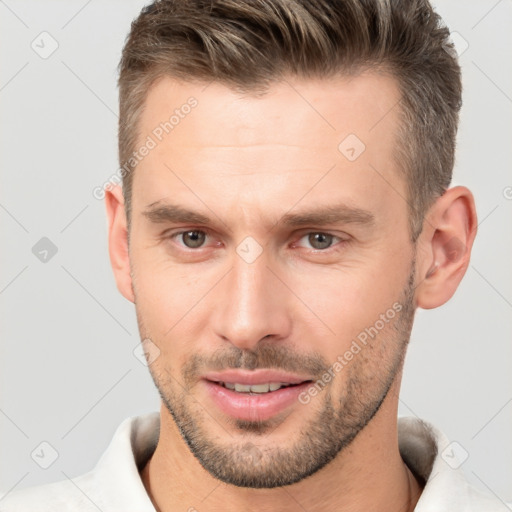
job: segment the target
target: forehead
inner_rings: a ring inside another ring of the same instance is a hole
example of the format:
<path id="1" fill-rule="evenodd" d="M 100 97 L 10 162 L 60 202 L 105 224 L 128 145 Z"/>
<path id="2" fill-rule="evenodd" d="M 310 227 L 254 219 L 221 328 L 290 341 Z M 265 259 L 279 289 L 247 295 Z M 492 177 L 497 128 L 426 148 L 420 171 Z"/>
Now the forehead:
<path id="1" fill-rule="evenodd" d="M 173 137 L 178 139 L 180 130 L 174 130 L 188 115 L 187 103 L 193 98 L 198 104 L 186 124 L 194 124 L 194 143 L 204 145 L 221 145 L 225 142 L 241 145 L 246 145 L 268 141 L 274 143 L 284 142 L 289 143 L 290 139 L 297 138 L 307 130 L 310 141 L 316 144 L 324 139 L 329 145 L 333 135 L 356 132 L 364 139 L 370 139 L 369 132 L 376 130 L 381 135 L 389 132 L 389 128 L 397 121 L 398 105 L 400 94 L 396 80 L 387 73 L 363 72 L 353 76 L 340 76 L 328 79 L 312 79 L 306 80 L 291 76 L 270 85 L 266 91 L 259 95 L 249 92 L 241 94 L 218 82 L 204 83 L 194 83 L 180 82 L 169 77 L 160 78 L 149 90 L 140 122 L 141 133 L 148 133 L 164 121 L 169 120 L 173 112 L 178 111 L 179 120 L 173 119 Z M 220 128 L 212 131 L 210 125 L 204 125 L 205 120 L 214 122 Z"/>
<path id="2" fill-rule="evenodd" d="M 134 178 L 134 195 L 147 204 L 164 198 L 170 194 L 190 193 L 191 184 L 197 194 L 211 196 L 213 201 L 223 195 L 227 204 L 244 204 L 247 209 L 265 203 L 277 206 L 281 196 L 283 208 L 291 206 L 293 200 L 307 193 L 309 201 L 318 201 L 338 191 L 348 203 L 364 198 L 382 202 L 382 194 L 391 186 L 400 195 L 405 194 L 405 185 L 399 177 L 395 160 L 400 94 L 396 80 L 387 75 L 367 72 L 356 76 L 311 80 L 301 80 L 291 77 L 271 85 L 264 95 L 241 94 L 220 83 L 201 84 L 180 82 L 167 77 L 160 80 L 149 90 L 139 127 L 139 147 L 151 139 L 151 149 L 138 165 Z"/>

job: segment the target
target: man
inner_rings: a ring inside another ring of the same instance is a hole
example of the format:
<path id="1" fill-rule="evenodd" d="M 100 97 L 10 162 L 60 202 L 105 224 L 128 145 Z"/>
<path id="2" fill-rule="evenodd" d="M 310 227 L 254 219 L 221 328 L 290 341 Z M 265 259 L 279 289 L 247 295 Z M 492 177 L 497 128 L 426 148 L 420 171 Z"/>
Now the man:
<path id="1" fill-rule="evenodd" d="M 140 333 L 152 376 L 163 400 L 160 414 L 130 419 L 121 425 L 104 457 L 92 472 L 73 480 L 11 494 L 0 504 L 3 510 L 202 511 L 326 511 L 343 510 L 416 511 L 503 510 L 503 503 L 470 487 L 440 456 L 448 441 L 435 427 L 414 418 L 397 420 L 397 405 L 404 358 L 416 308 L 436 308 L 451 298 L 467 268 L 477 225 L 473 197 L 466 187 L 449 188 L 461 94 L 460 71 L 448 39 L 449 33 L 426 1 L 228 0 L 206 2 L 177 0 L 152 3 L 134 22 L 121 59 L 119 149 L 123 187 L 111 187 L 106 193 L 111 263 L 120 293 L 135 304 Z"/>

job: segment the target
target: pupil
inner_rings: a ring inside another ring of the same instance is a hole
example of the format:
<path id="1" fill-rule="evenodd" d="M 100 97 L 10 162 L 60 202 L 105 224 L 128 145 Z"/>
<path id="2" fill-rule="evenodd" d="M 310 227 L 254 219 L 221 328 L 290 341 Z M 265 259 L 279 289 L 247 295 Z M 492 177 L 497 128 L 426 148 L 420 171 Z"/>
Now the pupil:
<path id="1" fill-rule="evenodd" d="M 201 246 L 204 242 L 205 237 L 205 233 L 200 231 L 190 231 L 183 234 L 183 241 L 186 246 L 192 248 L 196 248 Z"/>
<path id="2" fill-rule="evenodd" d="M 323 249 L 327 248 L 331 245 L 332 241 L 332 236 L 327 234 L 321 233 L 315 233 L 309 235 L 309 241 L 312 247 L 316 249 Z"/>

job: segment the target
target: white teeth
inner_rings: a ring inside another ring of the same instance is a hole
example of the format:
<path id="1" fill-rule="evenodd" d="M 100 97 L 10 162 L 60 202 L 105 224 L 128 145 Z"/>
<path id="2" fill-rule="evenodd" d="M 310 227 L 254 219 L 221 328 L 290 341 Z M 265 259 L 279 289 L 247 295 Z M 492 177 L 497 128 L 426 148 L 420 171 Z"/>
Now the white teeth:
<path id="1" fill-rule="evenodd" d="M 235 386 L 235 391 L 240 392 L 250 392 L 251 390 L 251 386 L 249 385 L 245 385 L 236 383 Z"/>
<path id="2" fill-rule="evenodd" d="M 255 385 L 247 385 L 235 383 L 222 383 L 226 388 L 232 390 L 239 392 L 250 393 L 255 393 L 259 394 L 266 393 L 270 391 L 276 391 L 282 387 L 286 387 L 291 384 L 275 383 L 266 383 Z"/>
<path id="3" fill-rule="evenodd" d="M 254 385 L 250 386 L 250 391 L 254 393 L 267 393 L 269 390 L 270 385 L 268 383 L 264 384 Z"/>

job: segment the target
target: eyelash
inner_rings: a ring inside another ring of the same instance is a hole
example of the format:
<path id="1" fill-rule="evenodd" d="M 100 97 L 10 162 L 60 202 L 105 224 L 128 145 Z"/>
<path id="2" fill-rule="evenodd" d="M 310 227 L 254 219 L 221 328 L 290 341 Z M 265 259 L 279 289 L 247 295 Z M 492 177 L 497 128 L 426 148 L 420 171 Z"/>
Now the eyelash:
<path id="1" fill-rule="evenodd" d="M 302 231 L 297 241 L 290 244 L 293 247 L 297 247 L 298 243 L 305 238 L 311 235 L 320 234 L 334 238 L 333 239 L 333 244 L 324 249 L 316 249 L 312 247 L 303 248 L 315 254 L 324 253 L 328 253 L 332 250 L 340 250 L 339 245 L 345 245 L 348 241 L 348 239 L 343 238 L 327 231 L 320 231 L 310 230 L 306 232 Z M 209 230 L 202 228 L 191 228 L 184 230 L 172 233 L 164 233 L 163 238 L 169 239 L 174 241 L 175 240 L 186 233 L 193 232 L 200 232 L 205 234 L 207 239 L 213 236 Z M 196 252 L 207 247 L 205 245 L 195 248 L 188 247 L 182 243 L 174 242 L 183 250 L 194 252 Z"/>

